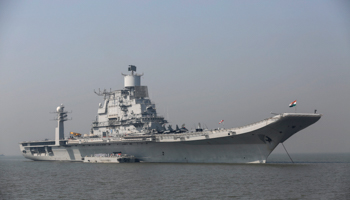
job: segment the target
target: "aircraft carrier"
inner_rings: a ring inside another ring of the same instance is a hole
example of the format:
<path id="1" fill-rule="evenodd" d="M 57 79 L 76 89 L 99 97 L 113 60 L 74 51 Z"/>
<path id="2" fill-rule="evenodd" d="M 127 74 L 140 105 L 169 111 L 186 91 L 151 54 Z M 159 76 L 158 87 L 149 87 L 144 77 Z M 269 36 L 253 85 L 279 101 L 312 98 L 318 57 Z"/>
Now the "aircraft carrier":
<path id="1" fill-rule="evenodd" d="M 64 123 L 67 119 L 68 113 L 62 103 L 56 110 L 58 124 L 55 130 L 55 140 L 50 140 L 21 142 L 19 146 L 24 157 L 36 161 L 72 161 L 83 162 L 84 157 L 100 153 L 110 154 L 119 153 L 132 155 L 142 162 L 214 163 L 265 163 L 268 157 L 278 144 L 283 142 L 296 133 L 321 119 L 321 114 L 309 113 L 282 113 L 261 121 L 241 127 L 209 130 L 203 129 L 200 125 L 194 130 L 187 130 L 184 126 L 172 128 L 162 116 L 157 115 L 155 104 L 149 98 L 147 86 L 141 86 L 141 74 L 137 74 L 135 66 L 129 65 L 130 74 L 124 74 L 124 89 L 111 91 L 106 90 L 94 92 L 103 98 L 103 103 L 99 103 L 96 120 L 92 124 L 90 134 L 83 134 L 71 132 L 69 138 L 65 138 L 64 131 Z"/>

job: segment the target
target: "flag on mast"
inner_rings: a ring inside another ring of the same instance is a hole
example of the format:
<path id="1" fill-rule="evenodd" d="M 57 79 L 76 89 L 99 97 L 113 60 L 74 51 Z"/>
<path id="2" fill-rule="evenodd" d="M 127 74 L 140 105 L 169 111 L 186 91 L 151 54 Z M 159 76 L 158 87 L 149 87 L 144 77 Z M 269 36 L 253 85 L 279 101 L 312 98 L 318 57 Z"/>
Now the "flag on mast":
<path id="1" fill-rule="evenodd" d="M 296 106 L 297 100 L 293 101 L 293 102 L 289 104 L 289 107 L 293 107 Z"/>
<path id="2" fill-rule="evenodd" d="M 224 120 L 222 120 L 218 123 L 220 124 L 224 122 Z"/>

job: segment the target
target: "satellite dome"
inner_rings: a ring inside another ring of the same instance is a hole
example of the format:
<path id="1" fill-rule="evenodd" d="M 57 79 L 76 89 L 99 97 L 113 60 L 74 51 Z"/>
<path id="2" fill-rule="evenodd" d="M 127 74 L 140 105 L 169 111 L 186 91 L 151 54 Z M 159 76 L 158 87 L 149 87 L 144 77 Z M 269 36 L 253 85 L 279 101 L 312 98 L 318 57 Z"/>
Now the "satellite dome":
<path id="1" fill-rule="evenodd" d="M 59 106 L 58 106 L 56 110 L 58 111 L 56 112 L 63 112 L 64 105 L 62 104 Z"/>

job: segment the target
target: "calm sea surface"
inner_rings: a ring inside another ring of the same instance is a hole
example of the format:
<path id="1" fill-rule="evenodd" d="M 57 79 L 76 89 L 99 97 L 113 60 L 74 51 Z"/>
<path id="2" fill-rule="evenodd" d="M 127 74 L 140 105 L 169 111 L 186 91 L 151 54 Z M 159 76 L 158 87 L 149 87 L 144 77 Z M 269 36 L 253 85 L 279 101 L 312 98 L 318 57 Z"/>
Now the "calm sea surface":
<path id="1" fill-rule="evenodd" d="M 286 155 L 270 155 L 267 164 L 181 164 L 137 163 L 111 164 L 94 164 L 84 163 L 29 161 L 20 156 L 12 157 L 5 156 L 0 158 L 0 199 L 124 199 L 350 199 L 350 154 L 291 154 L 295 164 L 292 164 Z"/>

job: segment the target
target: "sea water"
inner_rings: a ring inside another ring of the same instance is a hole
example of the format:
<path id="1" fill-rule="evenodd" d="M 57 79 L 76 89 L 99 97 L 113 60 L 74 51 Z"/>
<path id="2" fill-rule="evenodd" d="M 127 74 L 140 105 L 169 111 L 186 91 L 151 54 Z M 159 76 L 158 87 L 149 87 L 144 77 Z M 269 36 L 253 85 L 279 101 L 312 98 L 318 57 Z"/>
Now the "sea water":
<path id="1" fill-rule="evenodd" d="M 350 199 L 350 154 L 299 154 L 291 155 L 294 163 L 285 155 L 272 154 L 266 164 L 206 164 L 140 163 L 105 164 L 66 162 L 31 161 L 19 156 L 7 157 L 9 156 L 0 157 L 0 199 L 36 199 L 175 199 Z"/>

